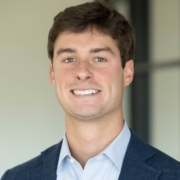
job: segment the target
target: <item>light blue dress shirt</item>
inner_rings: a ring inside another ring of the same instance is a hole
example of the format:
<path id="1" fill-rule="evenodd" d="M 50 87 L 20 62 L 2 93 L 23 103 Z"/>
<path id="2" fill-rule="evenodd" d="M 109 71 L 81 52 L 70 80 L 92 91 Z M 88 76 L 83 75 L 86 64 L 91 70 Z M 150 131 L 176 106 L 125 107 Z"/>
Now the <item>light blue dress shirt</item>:
<path id="1" fill-rule="evenodd" d="M 88 160 L 84 168 L 84 170 L 81 166 L 78 161 L 75 160 L 71 155 L 68 145 L 66 137 L 64 134 L 62 146 L 59 158 L 57 169 L 57 180 L 118 180 L 119 175 L 121 171 L 123 161 L 127 148 L 130 139 L 131 133 L 125 121 L 123 129 L 120 133 L 111 143 L 108 147 L 104 149 L 101 153 L 94 157 Z"/>

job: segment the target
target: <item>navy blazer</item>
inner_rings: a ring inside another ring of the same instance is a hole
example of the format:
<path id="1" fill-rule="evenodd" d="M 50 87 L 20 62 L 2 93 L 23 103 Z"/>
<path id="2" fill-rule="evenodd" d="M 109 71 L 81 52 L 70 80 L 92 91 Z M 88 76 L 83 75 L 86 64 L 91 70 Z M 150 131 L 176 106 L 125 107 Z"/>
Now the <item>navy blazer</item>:
<path id="1" fill-rule="evenodd" d="M 140 139 L 131 131 L 131 137 L 123 163 L 121 172 L 119 176 L 119 180 L 180 180 L 180 163 L 167 155 L 156 149 L 147 144 Z M 62 141 L 60 143 L 49 148 L 43 152 L 39 156 L 25 163 L 14 168 L 9 170 L 3 175 L 2 180 L 56 180 L 56 171 L 58 162 L 59 154 L 61 149 Z M 121 152 L 121 150 L 118 151 Z"/>

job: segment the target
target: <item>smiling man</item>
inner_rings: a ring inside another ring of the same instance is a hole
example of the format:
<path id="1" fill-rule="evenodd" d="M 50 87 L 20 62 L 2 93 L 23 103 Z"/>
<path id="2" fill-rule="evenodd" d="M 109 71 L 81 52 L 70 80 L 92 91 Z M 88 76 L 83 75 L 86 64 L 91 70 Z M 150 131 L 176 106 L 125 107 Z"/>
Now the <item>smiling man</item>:
<path id="1" fill-rule="evenodd" d="M 129 129 L 123 117 L 123 110 L 122 103 L 124 88 L 132 82 L 134 71 L 133 63 L 134 55 L 134 35 L 132 27 L 129 23 L 121 14 L 111 7 L 103 2 L 95 1 L 68 8 L 58 14 L 54 19 L 54 23 L 49 33 L 48 42 L 48 54 L 51 61 L 49 69 L 51 82 L 54 87 L 58 100 L 65 112 L 66 132 L 63 139 L 60 143 L 49 148 L 40 155 L 33 159 L 6 172 L 1 180 L 105 180 L 176 180 L 180 179 L 180 163 L 142 141 Z"/>

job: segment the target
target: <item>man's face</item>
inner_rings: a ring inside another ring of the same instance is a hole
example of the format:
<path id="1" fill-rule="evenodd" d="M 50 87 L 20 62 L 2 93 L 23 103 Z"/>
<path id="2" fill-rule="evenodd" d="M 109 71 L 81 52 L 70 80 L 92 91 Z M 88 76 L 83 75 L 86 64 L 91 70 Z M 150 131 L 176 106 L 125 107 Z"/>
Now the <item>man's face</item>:
<path id="1" fill-rule="evenodd" d="M 56 92 L 57 97 L 66 114 L 66 118 L 72 118 L 84 120 L 89 119 L 97 119 L 102 118 L 108 115 L 114 115 L 122 111 L 122 100 L 124 87 L 132 81 L 133 73 L 133 64 L 132 60 L 128 61 L 125 68 L 122 69 L 120 53 L 114 40 L 109 36 L 96 31 L 91 32 L 87 31 L 77 34 L 68 32 L 64 32 L 60 34 L 55 42 L 53 64 L 50 65 L 50 78 Z"/>

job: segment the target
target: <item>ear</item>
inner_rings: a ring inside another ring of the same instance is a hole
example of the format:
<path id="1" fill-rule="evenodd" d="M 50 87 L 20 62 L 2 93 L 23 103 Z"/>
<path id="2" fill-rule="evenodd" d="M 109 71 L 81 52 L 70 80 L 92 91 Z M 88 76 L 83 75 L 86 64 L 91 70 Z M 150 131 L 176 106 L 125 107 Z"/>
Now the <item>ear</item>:
<path id="1" fill-rule="evenodd" d="M 53 65 L 54 64 L 50 63 L 49 68 L 49 75 L 51 84 L 54 85 L 54 74 Z"/>
<path id="2" fill-rule="evenodd" d="M 132 82 L 134 74 L 134 64 L 133 60 L 128 60 L 125 65 L 124 70 L 124 87 L 127 86 Z"/>

